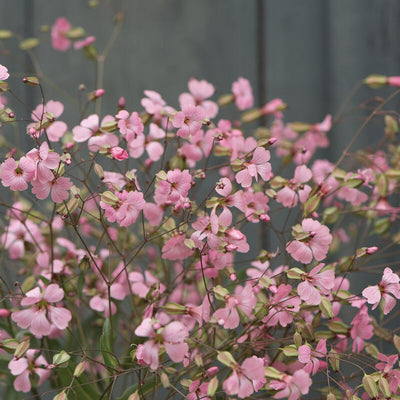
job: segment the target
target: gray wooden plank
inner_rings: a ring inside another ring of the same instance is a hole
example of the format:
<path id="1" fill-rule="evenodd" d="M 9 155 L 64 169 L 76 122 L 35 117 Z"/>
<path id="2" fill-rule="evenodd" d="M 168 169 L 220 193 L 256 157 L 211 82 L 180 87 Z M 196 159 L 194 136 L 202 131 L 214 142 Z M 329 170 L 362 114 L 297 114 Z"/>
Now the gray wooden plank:
<path id="1" fill-rule="evenodd" d="M 211 0 L 199 2 L 175 0 L 164 1 L 160 0 L 136 1 L 127 2 L 125 19 L 119 36 L 110 52 L 109 57 L 105 64 L 105 79 L 104 88 L 106 92 L 103 109 L 113 111 L 119 96 L 124 95 L 129 108 L 138 107 L 144 89 L 152 89 L 160 92 L 171 105 L 178 106 L 177 97 L 179 93 L 187 90 L 187 82 L 190 77 L 208 80 L 214 84 L 221 94 L 229 91 L 232 83 L 240 75 L 245 76 L 255 82 L 256 77 L 255 2 L 244 2 L 239 0 L 215 2 Z M 73 25 L 83 26 L 88 33 L 96 36 L 96 46 L 102 51 L 112 31 L 112 11 L 108 6 L 118 9 L 120 2 L 106 3 L 93 10 L 86 7 L 86 3 L 81 0 L 62 1 L 32 0 L 35 7 L 35 25 L 52 24 L 58 16 L 64 16 L 70 20 Z M 43 42 L 37 51 L 44 72 L 52 76 L 57 75 L 57 85 L 66 90 L 76 92 L 79 83 L 83 83 L 90 89 L 94 88 L 93 73 L 93 66 L 85 60 L 82 54 L 73 54 L 73 50 L 63 53 L 52 53 L 48 37 L 44 37 Z M 56 92 L 49 89 L 49 96 L 56 97 Z"/>

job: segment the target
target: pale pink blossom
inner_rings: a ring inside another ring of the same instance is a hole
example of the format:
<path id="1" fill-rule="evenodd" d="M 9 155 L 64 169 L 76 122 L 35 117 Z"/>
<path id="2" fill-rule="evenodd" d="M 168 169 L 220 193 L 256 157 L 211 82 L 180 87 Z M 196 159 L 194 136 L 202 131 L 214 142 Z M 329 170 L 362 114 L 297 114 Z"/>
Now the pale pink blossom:
<path id="1" fill-rule="evenodd" d="M 189 393 L 186 397 L 187 400 L 199 400 L 197 399 L 206 400 L 212 400 L 207 395 L 208 390 L 209 382 L 205 382 L 200 384 L 200 379 L 199 381 L 198 379 L 193 381 L 191 385 L 189 387 Z"/>
<path id="2" fill-rule="evenodd" d="M 39 149 L 33 149 L 27 153 L 27 157 L 33 161 L 36 165 L 35 172 L 33 179 L 42 182 L 51 181 L 54 177 L 54 176 L 51 170 L 57 168 L 60 162 L 60 155 L 54 151 L 50 151 L 49 147 L 47 142 L 43 142 Z"/>
<path id="3" fill-rule="evenodd" d="M 223 383 L 223 390 L 229 395 L 238 395 L 239 398 L 245 398 L 250 396 L 255 392 L 257 392 L 266 382 L 265 376 L 264 359 L 255 356 L 246 358 L 243 362 L 242 365 L 236 364 L 232 366 L 233 372 Z"/>
<path id="4" fill-rule="evenodd" d="M 67 37 L 67 33 L 72 27 L 70 23 L 67 19 L 63 17 L 58 17 L 56 20 L 51 30 L 52 45 L 55 50 L 61 51 L 65 51 L 69 49 L 71 45 L 71 40 Z"/>
<path id="5" fill-rule="evenodd" d="M 351 322 L 352 327 L 350 331 L 350 334 L 353 341 L 352 351 L 359 353 L 363 350 L 364 346 L 364 340 L 371 339 L 374 334 L 373 330 L 372 321 L 368 314 L 368 309 L 364 304 Z"/>
<path id="6" fill-rule="evenodd" d="M 85 39 L 77 41 L 74 44 L 74 48 L 75 50 L 79 50 L 83 48 L 87 47 L 95 42 L 96 38 L 93 36 L 89 36 L 85 38 Z"/>
<path id="7" fill-rule="evenodd" d="M 399 369 L 393 369 L 395 364 L 398 362 L 398 354 L 389 356 L 378 352 L 377 356 L 379 361 L 375 366 L 378 370 L 382 372 L 383 376 L 387 379 L 389 384 L 389 388 L 392 394 L 397 393 L 400 382 L 400 373 Z"/>
<path id="8" fill-rule="evenodd" d="M 101 146 L 108 145 L 111 147 L 117 146 L 119 142 L 118 138 L 115 134 L 101 130 L 101 126 L 109 122 L 113 122 L 115 118 L 110 115 L 105 116 L 102 120 L 100 126 L 99 122 L 99 118 L 97 114 L 93 114 L 82 120 L 79 126 L 76 126 L 72 129 L 74 141 L 79 143 L 83 142 L 88 141 L 88 147 L 90 151 L 98 151 Z"/>
<path id="9" fill-rule="evenodd" d="M 150 367 L 153 371 L 157 369 L 159 365 L 159 356 L 160 346 L 164 346 L 165 350 L 173 362 L 182 362 L 189 349 L 188 345 L 185 343 L 185 339 L 190 335 L 187 329 L 180 321 L 173 321 L 164 327 L 158 322 L 149 318 L 145 318 L 142 322 L 136 329 L 135 332 L 136 336 L 151 338 L 144 343 L 141 355 L 143 362 Z"/>
<path id="10" fill-rule="evenodd" d="M 321 292 L 325 295 L 329 294 L 334 285 L 334 280 L 335 276 L 334 271 L 330 269 L 320 272 L 325 264 L 320 263 L 315 267 L 308 273 L 302 275 L 301 278 L 303 281 L 298 285 L 297 290 L 299 297 L 307 304 L 312 305 L 316 305 L 320 304 L 321 300 Z"/>
<path id="11" fill-rule="evenodd" d="M 244 162 L 244 169 L 240 171 L 236 175 L 236 181 L 244 187 L 249 187 L 252 182 L 252 176 L 258 181 L 258 175 L 260 175 L 263 180 L 267 182 L 270 178 L 271 170 L 271 164 L 269 163 L 270 155 L 269 151 L 261 147 L 257 147 L 254 151 L 252 159 L 248 162 Z"/>
<path id="12" fill-rule="evenodd" d="M 118 127 L 122 135 L 125 136 L 128 142 L 143 134 L 144 128 L 143 124 L 137 112 L 132 112 L 130 115 L 129 112 L 125 110 L 121 110 L 116 116 L 118 123 Z"/>
<path id="13" fill-rule="evenodd" d="M 298 348 L 298 358 L 299 362 L 306 364 L 303 370 L 308 373 L 314 375 L 320 370 L 326 368 L 326 362 L 318 359 L 321 358 L 325 358 L 327 353 L 326 343 L 326 339 L 320 339 L 314 351 L 309 345 L 303 345 Z"/>
<path id="14" fill-rule="evenodd" d="M 64 290 L 57 284 L 51 284 L 42 291 L 37 287 L 27 292 L 25 296 L 21 301 L 21 306 L 33 306 L 24 310 L 12 312 L 11 319 L 18 324 L 17 325 L 23 329 L 29 328 L 31 333 L 38 338 L 49 335 L 53 326 L 61 330 L 65 330 L 72 317 L 71 312 L 61 306 L 51 305 L 60 302 L 64 297 Z"/>
<path id="15" fill-rule="evenodd" d="M 250 316 L 256 304 L 257 300 L 254 293 L 252 286 L 248 283 L 244 288 L 238 285 L 235 289 L 235 294 L 227 296 L 225 300 L 225 307 L 219 309 L 214 312 L 213 317 L 217 319 L 218 324 L 222 326 L 226 329 L 235 329 L 239 324 L 240 320 L 238 311 L 238 307 L 245 315 Z"/>
<path id="16" fill-rule="evenodd" d="M 237 81 L 232 84 L 232 93 L 234 94 L 236 106 L 237 106 L 239 110 L 245 110 L 252 107 L 254 103 L 254 99 L 252 89 L 249 80 L 245 79 L 246 78 L 239 77 Z"/>
<path id="17" fill-rule="evenodd" d="M 138 191 L 130 191 L 122 190 L 124 191 L 114 193 L 118 199 L 113 205 L 100 201 L 100 205 L 105 211 L 105 215 L 107 219 L 111 222 L 117 221 L 118 224 L 123 227 L 126 227 L 134 223 L 137 219 L 139 215 L 140 211 L 144 209 L 146 203 L 143 196 L 143 193 Z"/>
<path id="18" fill-rule="evenodd" d="M 284 327 L 285 327 L 293 321 L 293 314 L 299 311 L 301 302 L 300 298 L 289 293 L 293 290 L 291 285 L 282 284 L 274 289 L 274 294 L 269 300 L 269 311 L 268 315 L 264 317 L 262 321 L 268 326 L 277 326 L 279 322 L 279 324 Z"/>
<path id="19" fill-rule="evenodd" d="M 4 80 L 3 81 L 9 78 L 9 75 L 7 67 L 4 66 L 0 64 L 0 80 Z"/>
<path id="20" fill-rule="evenodd" d="M 41 385 L 45 380 L 49 378 L 51 373 L 47 366 L 49 366 L 45 358 L 41 355 L 35 358 L 35 355 L 39 353 L 39 350 L 33 349 L 28 349 L 22 358 L 15 357 L 9 362 L 8 367 L 12 375 L 17 376 L 14 382 L 15 391 L 27 393 L 31 390 L 31 383 L 30 379 L 31 375 L 35 374 L 39 376 L 39 380 L 37 385 Z"/>
<path id="21" fill-rule="evenodd" d="M 16 191 L 22 191 L 28 189 L 28 182 L 32 180 L 34 176 L 35 172 L 35 164 L 30 158 L 26 157 L 22 157 L 18 163 L 12 158 L 9 158 L 2 163 L 0 167 L 0 176 L 2 183 L 4 187 L 10 187 L 11 190 Z"/>
<path id="22" fill-rule="evenodd" d="M 5 248 L 9 250 L 9 257 L 12 259 L 19 259 L 25 255 L 25 244 L 38 250 L 37 246 L 41 246 L 44 242 L 44 238 L 39 228 L 35 223 L 28 219 L 24 221 L 13 219 L 11 219 L 7 229 L 5 231 L 1 236 L 1 242 Z"/>
<path id="23" fill-rule="evenodd" d="M 300 399 L 302 395 L 308 394 L 312 381 L 308 373 L 303 370 L 298 370 L 293 373 L 293 375 L 284 375 L 280 381 L 276 380 L 271 380 L 269 386 L 273 389 L 278 391 L 273 397 L 277 399 L 281 399 L 285 398 L 289 400 L 296 400 Z"/>
<path id="24" fill-rule="evenodd" d="M 204 118 L 213 118 L 217 115 L 218 111 L 218 105 L 214 102 L 206 99 L 210 97 L 214 94 L 215 90 L 214 86 L 210 83 L 204 80 L 199 81 L 194 78 L 191 78 L 188 83 L 188 86 L 190 93 L 182 93 L 179 97 L 179 102 L 182 109 L 187 106 L 199 106 L 204 112 Z"/>
<path id="25" fill-rule="evenodd" d="M 35 194 L 38 199 L 42 200 L 48 197 L 51 192 L 52 201 L 56 203 L 61 203 L 69 197 L 69 190 L 73 185 L 70 178 L 60 177 L 53 176 L 53 180 L 40 181 L 38 180 L 32 181 L 32 193 Z"/>
<path id="26" fill-rule="evenodd" d="M 192 177 L 188 170 L 184 170 L 182 171 L 176 168 L 176 169 L 168 171 L 166 175 L 166 179 L 160 179 L 156 186 L 154 197 L 154 199 L 157 205 L 174 205 L 175 209 L 179 209 L 185 206 L 185 204 L 187 201 L 187 197 L 191 184 Z"/>
<path id="27" fill-rule="evenodd" d="M 173 117 L 172 123 L 175 128 L 179 128 L 176 135 L 183 138 L 187 138 L 197 133 L 201 129 L 205 115 L 204 111 L 201 107 L 193 105 L 185 105 L 182 107 L 182 111 L 177 112 Z"/>
<path id="28" fill-rule="evenodd" d="M 189 248 L 185 243 L 186 237 L 185 235 L 176 234 L 167 240 L 162 248 L 162 258 L 170 260 L 184 260 L 191 256 L 194 252 L 194 250 Z"/>
<path id="29" fill-rule="evenodd" d="M 294 176 L 291 180 L 287 182 L 283 189 L 279 190 L 275 197 L 276 201 L 280 203 L 285 207 L 293 208 L 297 205 L 299 198 L 301 203 L 303 203 L 307 200 L 309 195 L 311 191 L 311 187 L 304 184 L 312 178 L 312 171 L 304 165 L 300 165 L 295 168 Z"/>
<path id="30" fill-rule="evenodd" d="M 318 261 L 322 261 L 327 255 L 332 238 L 332 236 L 329 232 L 329 228 L 326 226 L 321 224 L 317 221 L 310 218 L 306 218 L 302 222 L 301 226 L 304 233 L 309 234 L 307 238 L 301 240 L 303 241 L 295 240 L 291 241 L 287 246 L 286 249 L 293 258 L 298 261 L 307 264 L 312 261 L 313 257 Z"/>
<path id="31" fill-rule="evenodd" d="M 383 276 L 381 281 L 378 285 L 374 286 L 370 286 L 363 290 L 362 295 L 366 298 L 368 303 L 373 305 L 372 309 L 374 310 L 382 299 L 383 312 L 386 316 L 394 307 L 396 303 L 396 299 L 400 299 L 400 283 L 399 285 L 400 278 L 397 274 L 393 272 L 390 268 L 386 267 L 384 271 Z"/>
<path id="32" fill-rule="evenodd" d="M 56 119 L 61 116 L 64 110 L 64 106 L 61 102 L 57 101 L 50 100 L 44 105 L 40 104 L 32 111 L 31 116 L 32 120 L 36 122 L 42 121 L 45 113 L 50 113 L 54 115 L 54 120 L 46 129 L 46 133 L 49 140 L 53 142 L 58 142 L 63 135 L 64 135 L 68 128 L 66 123 L 62 121 L 57 121 Z M 33 136 L 37 136 L 43 133 L 44 131 L 43 129 L 38 132 L 35 132 Z M 28 128 L 36 126 L 34 124 L 29 124 Z"/>
<path id="33" fill-rule="evenodd" d="M 121 283 L 115 282 L 110 286 L 110 292 L 108 292 L 108 288 L 106 284 L 102 281 L 98 281 L 98 282 L 94 291 L 91 291 L 91 294 L 95 294 L 91 299 L 89 303 L 90 308 L 96 311 L 100 312 L 104 312 L 105 318 L 115 314 L 117 310 L 115 303 L 110 299 L 122 300 L 126 297 L 127 293 Z M 91 290 L 87 290 L 88 294 Z"/>

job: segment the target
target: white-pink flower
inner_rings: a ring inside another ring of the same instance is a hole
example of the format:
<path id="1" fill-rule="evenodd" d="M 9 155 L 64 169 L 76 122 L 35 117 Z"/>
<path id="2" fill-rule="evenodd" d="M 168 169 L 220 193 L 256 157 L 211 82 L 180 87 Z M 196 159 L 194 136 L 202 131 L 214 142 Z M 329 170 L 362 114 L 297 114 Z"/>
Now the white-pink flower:
<path id="1" fill-rule="evenodd" d="M 29 328 L 31 333 L 38 338 L 49 335 L 53 326 L 61 330 L 67 329 L 68 323 L 72 317 L 71 312 L 65 308 L 51 304 L 60 302 L 64 297 L 64 290 L 57 284 L 51 284 L 42 291 L 37 287 L 27 292 L 25 296 L 21 301 L 21 306 L 32 306 L 24 310 L 16 311 L 12 313 L 11 318 L 20 328 L 25 329 Z"/>
<path id="2" fill-rule="evenodd" d="M 223 386 L 224 391 L 229 395 L 238 395 L 239 398 L 245 398 L 258 391 L 266 382 L 265 376 L 264 359 L 253 356 L 245 359 L 240 367 L 238 364 L 232 365 L 233 373 L 224 381 Z"/>
<path id="3" fill-rule="evenodd" d="M 2 163 L 0 167 L 0 177 L 2 181 L 3 186 L 8 187 L 14 191 L 22 191 L 28 189 L 28 183 L 33 177 L 35 173 L 35 164 L 32 160 L 27 157 L 22 157 L 18 163 L 12 158 L 9 158 Z"/>
<path id="4" fill-rule="evenodd" d="M 320 304 L 321 300 L 321 296 L 320 292 L 326 295 L 329 294 L 334 285 L 334 280 L 335 276 L 334 271 L 329 269 L 322 272 L 320 272 L 325 264 L 321 263 L 315 267 L 308 273 L 301 276 L 302 282 L 298 285 L 297 290 L 299 297 L 307 304 L 312 305 L 316 305 Z"/>
<path id="5" fill-rule="evenodd" d="M 303 232 L 302 233 L 305 237 L 300 240 L 293 240 L 287 245 L 286 249 L 294 259 L 305 264 L 311 263 L 313 257 L 318 261 L 322 261 L 327 255 L 332 238 L 332 236 L 329 232 L 329 227 L 322 225 L 317 221 L 310 218 L 307 218 L 302 221 L 301 227 Z"/>
<path id="6" fill-rule="evenodd" d="M 50 377 L 50 371 L 48 368 L 48 364 L 45 358 L 40 354 L 36 359 L 34 358 L 37 353 L 39 353 L 39 350 L 33 349 L 28 349 L 22 358 L 15 357 L 9 362 L 8 367 L 12 375 L 17 376 L 14 382 L 14 387 L 16 391 L 28 393 L 31 389 L 30 375 L 35 374 L 39 376 L 38 385 L 42 384 L 46 379 Z"/>
<path id="7" fill-rule="evenodd" d="M 245 79 L 246 78 L 239 77 L 237 81 L 232 84 L 232 91 L 234 95 L 235 99 L 235 103 L 239 110 L 244 110 L 252 107 L 254 103 L 254 99 L 252 89 L 249 80 Z"/>
<path id="8" fill-rule="evenodd" d="M 151 338 L 143 344 L 141 355 L 143 362 L 149 366 L 151 370 L 157 370 L 159 363 L 159 353 L 161 344 L 173 362 L 182 362 L 188 351 L 188 346 L 185 342 L 185 339 L 190 335 L 187 329 L 180 321 L 173 321 L 163 328 L 160 323 L 149 318 L 145 318 L 142 322 L 135 330 L 135 334 L 138 336 Z"/>
<path id="9" fill-rule="evenodd" d="M 194 135 L 200 130 L 202 126 L 202 122 L 205 117 L 204 111 L 201 107 L 193 105 L 185 105 L 182 107 L 182 111 L 177 112 L 174 116 L 172 123 L 175 128 L 179 128 L 176 135 L 187 139 L 190 135 Z"/>
<path id="10" fill-rule="evenodd" d="M 370 286 L 363 290 L 362 295 L 366 298 L 368 303 L 373 304 L 372 311 L 377 307 L 381 300 L 383 300 L 383 312 L 386 316 L 394 307 L 396 303 L 396 299 L 400 299 L 400 283 L 399 285 L 400 278 L 397 274 L 393 272 L 390 268 L 386 267 L 381 281 L 378 285 L 374 286 Z"/>
<path id="11" fill-rule="evenodd" d="M 67 19 L 63 17 L 56 18 L 57 19 L 52 27 L 51 31 L 52 45 L 55 50 L 61 51 L 65 51 L 69 49 L 71 45 L 71 40 L 67 37 L 67 33 L 72 27 L 70 23 Z"/>
<path id="12" fill-rule="evenodd" d="M 236 174 L 236 181 L 244 187 L 249 187 L 252 182 L 252 176 L 258 181 L 258 175 L 260 175 L 263 180 L 267 182 L 270 178 L 271 170 L 271 164 L 268 162 L 270 158 L 270 153 L 262 147 L 257 147 L 254 151 L 252 159 L 248 162 L 244 163 L 244 169 L 240 171 Z"/>
<path id="13" fill-rule="evenodd" d="M 4 66 L 0 64 L 0 80 L 4 80 L 3 81 L 9 78 L 9 75 L 7 67 Z"/>

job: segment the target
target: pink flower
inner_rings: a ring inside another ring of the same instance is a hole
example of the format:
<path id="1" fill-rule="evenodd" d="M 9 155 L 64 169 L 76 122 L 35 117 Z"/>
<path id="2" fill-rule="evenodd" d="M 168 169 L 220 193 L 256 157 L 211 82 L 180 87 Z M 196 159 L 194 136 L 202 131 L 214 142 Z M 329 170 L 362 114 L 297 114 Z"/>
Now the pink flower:
<path id="1" fill-rule="evenodd" d="M 71 41 L 66 35 L 71 28 L 72 27 L 69 21 L 65 17 L 61 17 L 57 19 L 52 27 L 51 31 L 52 45 L 55 50 L 61 51 L 65 51 L 69 49 L 71 45 Z"/>
<path id="2" fill-rule="evenodd" d="M 116 116 L 118 120 L 118 127 L 121 133 L 121 134 L 125 136 L 128 142 L 143 134 L 144 127 L 142 122 L 137 112 L 132 112 L 130 115 L 129 112 L 125 110 L 121 110 Z"/>
<path id="3" fill-rule="evenodd" d="M 33 177 L 35 173 L 35 163 L 31 159 L 26 157 L 22 157 L 18 163 L 12 158 L 9 158 L 1 164 L 0 171 L 0 177 L 2 181 L 3 186 L 8 187 L 14 191 L 22 191 L 28 189 L 28 183 Z"/>
<path id="4" fill-rule="evenodd" d="M 322 261 L 327 255 L 332 238 L 332 236 L 329 232 L 329 228 L 326 226 L 321 224 L 317 221 L 310 218 L 307 218 L 303 220 L 301 225 L 302 231 L 301 235 L 307 234 L 300 240 L 293 240 L 287 245 L 286 249 L 294 259 L 305 264 L 311 263 L 313 257 L 318 261 Z"/>
<path id="5" fill-rule="evenodd" d="M 238 395 L 239 398 L 246 398 L 259 390 L 266 382 L 265 376 L 264 359 L 253 356 L 245 359 L 241 366 L 238 364 L 232 365 L 233 372 L 223 383 L 223 390 L 229 395 Z"/>
<path id="6" fill-rule="evenodd" d="M 299 311 L 301 302 L 300 298 L 289 294 L 293 290 L 291 285 L 282 284 L 277 287 L 279 288 L 274 289 L 274 294 L 269 300 L 269 312 L 267 316 L 263 318 L 263 322 L 268 326 L 277 326 L 278 322 L 282 327 L 285 327 L 293 321 L 293 314 Z"/>
<path id="7" fill-rule="evenodd" d="M 167 172 L 166 177 L 161 177 L 157 185 L 155 190 L 154 199 L 157 205 L 174 205 L 175 209 L 179 209 L 185 206 L 186 201 L 189 190 L 191 187 L 191 183 L 192 177 L 188 170 L 184 170 L 182 171 L 176 168 Z"/>
<path id="8" fill-rule="evenodd" d="M 371 319 L 368 314 L 368 309 L 364 304 L 360 309 L 360 310 L 353 319 L 351 323 L 352 327 L 350 331 L 351 337 L 353 341 L 352 351 L 359 353 L 363 350 L 364 346 L 364 339 L 369 339 L 374 335 Z"/>
<path id="9" fill-rule="evenodd" d="M 239 110 L 243 110 L 253 107 L 254 99 L 252 89 L 249 80 L 245 79 L 246 78 L 239 77 L 237 81 L 232 84 L 232 91 L 235 97 L 235 103 Z"/>
<path id="10" fill-rule="evenodd" d="M 9 75 L 7 67 L 4 66 L 0 64 L 0 80 L 4 80 L 3 81 L 9 78 Z"/>
<path id="11" fill-rule="evenodd" d="M 387 84 L 390 86 L 396 87 L 400 87 L 400 76 L 390 76 L 392 77 L 387 77 Z"/>
<path id="12" fill-rule="evenodd" d="M 194 252 L 194 250 L 187 247 L 185 243 L 186 237 L 185 235 L 176 234 L 167 240 L 162 249 L 162 258 L 170 260 L 184 260 L 191 256 Z"/>
<path id="13" fill-rule="evenodd" d="M 301 276 L 302 282 L 298 285 L 297 290 L 299 297 L 307 304 L 312 305 L 316 305 L 320 304 L 321 300 L 321 296 L 319 292 L 316 287 L 318 287 L 323 294 L 328 295 L 333 287 L 335 275 L 333 270 L 326 270 L 320 273 L 319 273 L 325 264 L 321 263 L 315 267 L 308 273 Z"/>
<path id="14" fill-rule="evenodd" d="M 235 329 L 239 324 L 240 320 L 238 311 L 238 307 L 245 315 L 250 316 L 252 311 L 256 304 L 257 300 L 254 294 L 253 287 L 248 283 L 243 289 L 240 285 L 236 287 L 234 295 L 230 295 L 225 299 L 225 303 L 226 307 L 216 310 L 213 315 L 217 320 L 219 325 L 221 325 L 226 329 Z"/>
<path id="15" fill-rule="evenodd" d="M 63 307 L 51 305 L 50 303 L 59 303 L 64 297 L 64 290 L 60 288 L 58 284 L 51 284 L 42 291 L 37 287 L 27 292 L 25 297 L 21 300 L 21 306 L 33 306 L 27 309 L 13 312 L 11 316 L 12 320 L 20 327 L 24 329 L 30 328 L 31 333 L 37 338 L 41 338 L 50 334 L 52 327 L 55 327 L 61 330 L 65 330 L 72 317 L 71 312 Z"/>
<path id="16" fill-rule="evenodd" d="M 112 147 L 111 150 L 111 154 L 114 159 L 121 161 L 125 159 L 129 158 L 128 154 L 125 150 L 120 147 L 116 146 L 118 147 Z"/>
<path id="17" fill-rule="evenodd" d="M 39 180 L 40 182 L 44 182 L 52 180 L 54 176 L 51 170 L 57 168 L 60 162 L 60 155 L 54 151 L 50 151 L 49 147 L 47 142 L 43 142 L 39 149 L 33 149 L 27 153 L 27 157 L 33 161 L 36 165 L 35 174 L 33 178 L 35 180 Z"/>
<path id="18" fill-rule="evenodd" d="M 244 169 L 240 171 L 236 174 L 236 181 L 244 187 L 249 187 L 252 182 L 252 177 L 255 177 L 256 181 L 258 181 L 258 175 L 260 175 L 263 180 L 267 182 L 270 178 L 271 170 L 271 164 L 269 163 L 270 155 L 269 151 L 261 147 L 257 147 L 254 151 L 253 156 L 251 161 L 244 163 Z"/>
<path id="19" fill-rule="evenodd" d="M 28 219 L 22 222 L 20 220 L 12 219 L 11 220 L 7 230 L 1 235 L 1 242 L 9 252 L 9 257 L 12 259 L 19 259 L 25 255 L 25 243 L 36 249 L 44 243 L 44 238 L 39 228 L 35 223 Z"/>
<path id="20" fill-rule="evenodd" d="M 40 350 L 28 349 L 23 357 L 19 358 L 15 357 L 9 362 L 8 367 L 10 370 L 12 375 L 18 376 L 14 382 L 14 387 L 16 391 L 28 393 L 31 389 L 30 375 L 35 374 L 39 376 L 38 385 L 41 385 L 44 381 L 50 377 L 50 371 L 48 368 L 48 364 L 44 357 L 40 355 L 35 359 L 34 357 Z"/>
<path id="21" fill-rule="evenodd" d="M 75 50 L 79 50 L 83 48 L 87 47 L 95 42 L 96 38 L 93 36 L 89 36 L 83 40 L 77 41 L 74 44 L 74 48 Z"/>
<path id="22" fill-rule="evenodd" d="M 32 193 L 36 195 L 37 198 L 42 200 L 48 197 L 51 192 L 51 197 L 54 203 L 61 203 L 69 197 L 69 190 L 73 185 L 70 178 L 60 177 L 55 177 L 54 175 L 52 180 L 44 181 L 40 181 L 38 180 L 32 181 Z"/>
<path id="23" fill-rule="evenodd" d="M 375 367 L 382 372 L 383 376 L 387 379 L 389 384 L 389 388 L 392 394 L 397 393 L 400 382 L 400 371 L 397 369 L 393 369 L 394 365 L 398 362 L 398 355 L 387 356 L 379 352 L 377 356 L 381 362 L 377 363 Z"/>
<path id="24" fill-rule="evenodd" d="M 185 105 L 182 107 L 182 111 L 177 112 L 174 116 L 172 123 L 175 128 L 179 128 L 176 135 L 187 139 L 190 135 L 194 135 L 200 130 L 202 126 L 202 122 L 205 117 L 205 113 L 201 107 L 193 105 Z"/>
<path id="25" fill-rule="evenodd" d="M 382 298 L 383 302 L 383 312 L 386 316 L 394 307 L 396 303 L 395 299 L 400 299 L 400 285 L 399 283 L 400 279 L 398 275 L 393 272 L 390 268 L 386 267 L 381 281 L 378 285 L 374 286 L 370 286 L 363 290 L 362 295 L 366 298 L 368 303 L 373 305 L 372 310 L 376 309 Z"/>
<path id="26" fill-rule="evenodd" d="M 145 364 L 149 365 L 151 370 L 157 370 L 159 363 L 159 355 L 160 346 L 164 347 L 167 353 L 173 362 L 182 362 L 189 349 L 187 344 L 183 341 L 190 335 L 187 329 L 180 321 L 173 321 L 163 328 L 160 323 L 146 317 L 142 322 L 135 330 L 135 334 L 138 336 L 151 338 L 143 344 L 143 350 L 141 356 Z"/>
<path id="27" fill-rule="evenodd" d="M 46 129 L 47 136 L 50 141 L 54 142 L 58 142 L 60 138 L 64 135 L 68 128 L 65 122 L 55 120 L 64 112 L 64 107 L 62 103 L 58 101 L 49 100 L 45 105 L 40 104 L 32 111 L 31 116 L 32 120 L 36 122 L 42 121 L 45 113 L 49 113 L 53 114 L 52 121 L 50 125 Z M 33 136 L 40 135 L 44 131 L 43 129 L 38 132 L 35 132 Z M 36 124 L 31 124 L 27 127 L 34 127 Z"/>
<path id="28" fill-rule="evenodd" d="M 199 81 L 193 78 L 189 80 L 188 86 L 190 93 L 182 93 L 179 97 L 179 102 L 182 109 L 187 106 L 199 106 L 203 110 L 204 114 L 204 118 L 213 118 L 217 115 L 218 111 L 218 105 L 214 102 L 206 99 L 214 94 L 215 90 L 214 86 L 210 83 L 204 80 Z"/>
<path id="29" fill-rule="evenodd" d="M 82 120 L 79 126 L 76 126 L 72 129 L 74 141 L 79 143 L 84 142 L 88 140 L 88 147 L 90 151 L 98 151 L 101 146 L 108 145 L 112 147 L 117 146 L 119 142 L 118 137 L 114 134 L 107 132 L 103 131 L 100 127 L 99 121 L 99 117 L 97 114 L 93 114 Z M 101 126 L 108 122 L 113 122 L 115 118 L 110 115 L 106 115 L 101 122 Z"/>
<path id="30" fill-rule="evenodd" d="M 206 400 L 211 400 L 207 395 L 209 383 L 207 382 L 200 384 L 200 380 L 194 380 L 190 386 L 189 387 L 189 393 L 186 397 L 187 400 L 199 400 L 197 399 Z"/>
<path id="31" fill-rule="evenodd" d="M 284 375 L 280 381 L 272 380 L 269 385 L 272 389 L 279 390 L 274 396 L 274 398 L 279 399 L 285 398 L 289 400 L 297 400 L 303 395 L 308 394 L 312 381 L 308 373 L 303 370 L 295 371 L 293 375 Z"/>
<path id="32" fill-rule="evenodd" d="M 107 219 L 111 222 L 117 221 L 118 224 L 123 227 L 129 226 L 135 222 L 139 215 L 140 211 L 144 209 L 146 203 L 143 197 L 143 193 L 138 191 L 128 191 L 124 190 L 121 192 L 116 192 L 115 195 L 117 199 L 114 204 L 110 204 L 100 200 L 100 207 L 106 210 L 105 215 Z"/>
<path id="33" fill-rule="evenodd" d="M 298 358 L 299 362 L 306 364 L 304 371 L 310 374 L 314 375 L 320 370 L 326 367 L 326 362 L 318 360 L 321 358 L 325 357 L 327 353 L 326 343 L 326 339 L 321 339 L 313 351 L 309 345 L 303 345 L 298 348 Z"/>
<path id="34" fill-rule="evenodd" d="M 308 196 L 311 191 L 311 187 L 303 184 L 307 182 L 312 178 L 312 171 L 304 165 L 301 165 L 296 167 L 294 174 L 294 178 L 289 181 L 287 185 L 283 189 L 279 190 L 276 196 L 276 201 L 280 203 L 285 207 L 294 208 L 297 204 L 299 198 L 302 204 L 308 199 Z"/>

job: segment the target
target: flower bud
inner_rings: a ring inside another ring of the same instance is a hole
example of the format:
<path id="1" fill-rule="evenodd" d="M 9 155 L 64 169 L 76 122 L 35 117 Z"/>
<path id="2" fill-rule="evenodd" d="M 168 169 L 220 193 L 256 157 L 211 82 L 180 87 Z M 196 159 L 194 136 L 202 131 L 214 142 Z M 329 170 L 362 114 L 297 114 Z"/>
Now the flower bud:
<path id="1" fill-rule="evenodd" d="M 243 114 L 241 119 L 243 123 L 249 123 L 255 121 L 261 117 L 263 115 L 260 109 L 255 109 L 247 111 L 244 113 Z"/>
<path id="2" fill-rule="evenodd" d="M 83 374 L 85 370 L 86 363 L 85 361 L 81 361 L 75 368 L 73 375 L 76 378 Z"/>
<path id="3" fill-rule="evenodd" d="M 371 398 L 378 398 L 379 396 L 378 390 L 375 382 L 373 378 L 369 375 L 364 375 L 363 380 L 362 378 L 362 383 L 365 390 Z"/>
<path id="4" fill-rule="evenodd" d="M 236 97 L 232 94 L 224 94 L 226 95 L 222 95 L 218 100 L 218 105 L 222 107 L 227 106 L 232 103 L 234 102 L 235 98 Z"/>
<path id="5" fill-rule="evenodd" d="M 19 358 L 23 357 L 23 356 L 29 348 L 30 346 L 30 341 L 28 340 L 24 340 L 18 345 L 14 353 L 14 357 Z"/>
<path id="6" fill-rule="evenodd" d="M 372 88 L 376 88 L 383 87 L 387 85 L 387 77 L 383 75 L 371 75 L 366 78 L 365 78 L 363 83 L 367 85 Z"/>
<path id="7" fill-rule="evenodd" d="M 40 83 L 38 78 L 33 76 L 29 77 L 24 77 L 23 80 L 24 83 L 32 87 L 38 86 Z"/>

